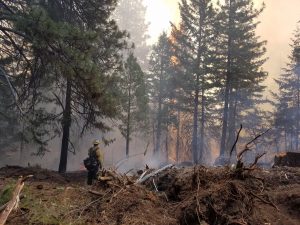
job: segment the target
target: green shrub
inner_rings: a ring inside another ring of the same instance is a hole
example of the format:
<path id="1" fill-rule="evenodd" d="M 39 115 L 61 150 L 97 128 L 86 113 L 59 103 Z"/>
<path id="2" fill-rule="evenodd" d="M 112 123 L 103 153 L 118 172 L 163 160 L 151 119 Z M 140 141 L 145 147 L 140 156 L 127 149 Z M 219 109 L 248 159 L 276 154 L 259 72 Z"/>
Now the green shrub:
<path id="1" fill-rule="evenodd" d="M 12 184 L 7 184 L 4 188 L 0 196 L 0 206 L 1 206 L 8 202 L 12 197 L 14 189 L 14 185 Z"/>

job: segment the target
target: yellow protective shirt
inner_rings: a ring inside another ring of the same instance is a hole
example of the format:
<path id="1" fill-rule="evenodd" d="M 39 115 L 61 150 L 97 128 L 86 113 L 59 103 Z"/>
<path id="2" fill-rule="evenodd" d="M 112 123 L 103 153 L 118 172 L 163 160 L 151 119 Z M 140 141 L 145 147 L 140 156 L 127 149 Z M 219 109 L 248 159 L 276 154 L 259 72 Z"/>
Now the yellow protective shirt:
<path id="1" fill-rule="evenodd" d="M 100 147 L 98 146 L 93 146 L 95 147 L 91 147 L 89 150 L 89 156 L 91 156 L 95 154 L 98 160 L 101 164 L 103 166 L 104 157 L 104 153 Z"/>

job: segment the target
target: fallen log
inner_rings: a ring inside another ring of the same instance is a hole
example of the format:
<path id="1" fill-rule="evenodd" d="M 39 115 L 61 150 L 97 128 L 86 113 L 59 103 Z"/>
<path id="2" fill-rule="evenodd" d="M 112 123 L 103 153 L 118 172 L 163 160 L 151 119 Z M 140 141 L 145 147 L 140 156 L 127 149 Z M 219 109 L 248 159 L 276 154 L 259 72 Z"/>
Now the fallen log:
<path id="1" fill-rule="evenodd" d="M 19 178 L 14 191 L 13 194 L 12 198 L 7 204 L 0 216 L 0 225 L 4 225 L 6 222 L 8 217 L 12 211 L 17 209 L 20 199 L 20 194 L 24 186 L 24 182 L 29 178 L 34 176 L 32 175 L 28 175 L 28 176 Z"/>
<path id="2" fill-rule="evenodd" d="M 137 181 L 137 183 L 145 176 L 148 171 L 149 170 L 145 170 L 141 175 Z"/>
<path id="3" fill-rule="evenodd" d="M 103 196 L 103 193 L 98 192 L 93 190 L 88 190 L 89 193 L 99 196 Z"/>
<path id="4" fill-rule="evenodd" d="M 102 181 L 110 181 L 114 179 L 113 177 L 103 176 L 99 177 L 99 180 Z"/>
<path id="5" fill-rule="evenodd" d="M 5 204 L 1 206 L 0 207 L 0 212 L 1 212 L 5 209 L 8 204 L 7 202 L 6 204 Z"/>
<path id="6" fill-rule="evenodd" d="M 173 164 L 170 164 L 166 166 L 151 173 L 141 178 L 136 181 L 137 184 L 141 184 L 143 183 L 150 178 L 160 173 L 165 170 L 174 166 Z"/>

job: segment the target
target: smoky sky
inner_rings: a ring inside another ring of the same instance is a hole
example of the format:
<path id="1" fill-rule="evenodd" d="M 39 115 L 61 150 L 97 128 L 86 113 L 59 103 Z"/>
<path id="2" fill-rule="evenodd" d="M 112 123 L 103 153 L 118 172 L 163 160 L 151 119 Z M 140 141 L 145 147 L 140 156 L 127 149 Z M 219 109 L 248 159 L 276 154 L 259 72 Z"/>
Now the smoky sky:
<path id="1" fill-rule="evenodd" d="M 260 37 L 260 40 L 267 40 L 267 52 L 266 56 L 270 59 L 265 63 L 264 68 L 269 74 L 269 78 L 264 82 L 267 87 L 267 93 L 269 89 L 273 91 L 277 89 L 276 85 L 273 79 L 278 77 L 281 71 L 281 68 L 285 67 L 291 50 L 290 46 L 294 31 L 297 27 L 297 23 L 300 19 L 300 0 L 254 0 L 255 6 L 258 7 L 262 6 L 263 1 L 267 7 L 265 9 L 258 19 L 261 22 L 258 27 L 257 33 Z M 178 5 L 179 0 L 144 0 L 145 5 L 148 7 L 147 18 L 151 24 L 149 28 L 150 43 L 154 43 L 161 32 L 167 30 L 169 26 L 169 20 L 176 24 L 180 21 Z"/>

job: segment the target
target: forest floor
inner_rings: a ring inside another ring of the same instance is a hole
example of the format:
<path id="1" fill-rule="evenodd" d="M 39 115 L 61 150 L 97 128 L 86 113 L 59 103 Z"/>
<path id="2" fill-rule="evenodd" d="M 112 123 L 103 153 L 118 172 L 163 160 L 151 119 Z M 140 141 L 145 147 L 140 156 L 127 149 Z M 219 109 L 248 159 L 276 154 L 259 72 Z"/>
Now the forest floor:
<path id="1" fill-rule="evenodd" d="M 252 224 L 256 225 L 300 225 L 300 168 L 277 168 L 268 170 L 258 169 L 250 172 L 243 177 L 237 177 L 234 170 L 225 167 L 207 168 L 198 166 L 183 168 L 170 168 L 165 170 L 142 184 L 134 183 L 139 176 L 133 177 L 114 174 L 115 180 L 104 182 L 97 181 L 91 186 L 86 185 L 86 172 L 69 173 L 63 176 L 55 172 L 36 168 L 5 167 L 0 170 L 0 206 L 9 200 L 11 192 L 19 176 L 32 174 L 34 177 L 26 181 L 21 196 L 19 208 L 9 215 L 7 225 L 28 224 L 40 225 L 44 224 L 51 225 L 60 224 L 65 225 L 70 224 L 131 225 L 194 225 L 198 224 L 205 225 L 223 224 L 240 225 Z"/>

